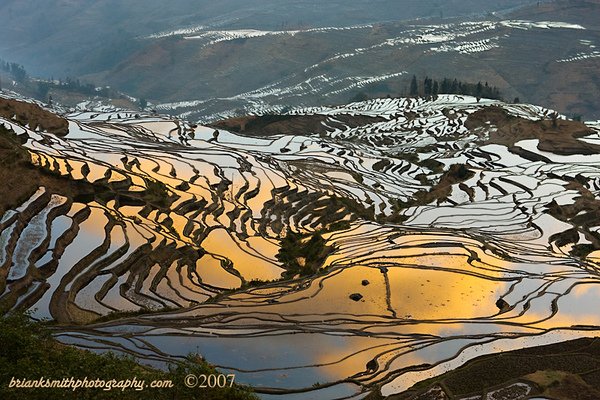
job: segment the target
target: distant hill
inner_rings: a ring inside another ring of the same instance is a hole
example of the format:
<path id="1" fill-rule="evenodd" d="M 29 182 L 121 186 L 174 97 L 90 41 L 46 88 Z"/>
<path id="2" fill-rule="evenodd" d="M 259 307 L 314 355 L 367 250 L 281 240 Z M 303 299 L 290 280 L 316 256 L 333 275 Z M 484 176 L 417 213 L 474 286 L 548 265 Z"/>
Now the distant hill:
<path id="1" fill-rule="evenodd" d="M 173 0 L 166 5 L 162 0 L 105 0 L 101 1 L 85 0 L 52 0 L 42 1 L 3 0 L 0 4 L 0 57 L 24 64 L 33 74 L 60 77 L 73 76 L 110 69 L 130 55 L 133 51 L 148 46 L 148 41 L 139 41 L 137 37 L 176 30 L 195 28 L 200 26 L 223 29 L 284 29 L 315 28 L 327 26 L 344 26 L 394 20 L 432 17 L 441 15 L 446 17 L 484 13 L 530 3 L 526 0 L 453 0 L 449 1 L 431 0 L 418 1 L 408 0 L 336 0 L 324 2 L 316 0 L 226 0 L 220 1 L 198 0 Z"/>
<path id="2" fill-rule="evenodd" d="M 600 66 L 599 2 L 586 0 L 541 2 L 513 1 L 402 1 L 334 1 L 322 4 L 313 0 L 286 2 L 285 6 L 276 0 L 239 2 L 234 0 L 214 3 L 180 0 L 167 9 L 159 1 L 97 2 L 55 0 L 35 11 L 29 3 L 9 1 L 0 5 L 0 33 L 6 38 L 0 46 L 0 57 L 24 64 L 32 74 L 55 74 L 80 78 L 84 81 L 113 88 L 150 101 L 159 111 L 192 120 L 211 121 L 248 113 L 279 112 L 289 107 L 344 103 L 361 97 L 408 96 L 412 75 L 440 80 L 445 77 L 473 83 L 482 82 L 498 88 L 505 99 L 541 104 L 573 117 L 582 115 L 587 119 L 600 119 L 600 78 L 597 72 Z M 24 16 L 15 23 L 14 15 Z"/>
<path id="3" fill-rule="evenodd" d="M 488 15 L 466 21 L 461 19 L 431 19 L 409 23 L 393 22 L 352 26 L 345 29 L 328 28 L 295 30 L 251 30 L 211 28 L 145 39 L 143 47 L 111 70 L 87 76 L 94 81 L 105 83 L 162 104 L 158 106 L 161 111 L 192 119 L 213 120 L 239 114 L 279 111 L 288 106 L 330 104 L 342 104 L 362 92 L 373 97 L 408 95 L 411 76 L 450 77 L 467 82 L 486 82 L 499 88 L 505 98 L 541 104 L 572 116 L 581 115 L 593 119 L 600 118 L 600 101 L 594 94 L 600 92 L 600 79 L 597 74 L 600 63 L 598 24 L 591 16 L 600 15 L 600 4 L 582 1 L 537 5 L 507 14 Z"/>

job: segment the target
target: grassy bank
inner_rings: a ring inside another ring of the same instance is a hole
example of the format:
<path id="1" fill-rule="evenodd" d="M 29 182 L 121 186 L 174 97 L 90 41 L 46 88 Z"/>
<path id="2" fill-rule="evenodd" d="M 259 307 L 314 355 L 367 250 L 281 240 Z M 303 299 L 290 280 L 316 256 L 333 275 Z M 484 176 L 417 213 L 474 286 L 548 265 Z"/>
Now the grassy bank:
<path id="1" fill-rule="evenodd" d="M 143 366 L 130 357 L 118 356 L 110 353 L 101 355 L 64 345 L 53 339 L 48 328 L 44 323 L 32 321 L 26 314 L 11 314 L 0 318 L 0 398 L 5 400 L 18 399 L 115 399 L 123 400 L 148 398 L 157 399 L 172 399 L 243 400 L 257 399 L 249 388 L 235 384 L 231 387 L 213 389 L 207 388 L 188 388 L 184 383 L 187 375 L 191 374 L 198 376 L 202 375 L 219 374 L 217 370 L 198 357 L 190 357 L 185 361 L 171 367 L 169 371 L 163 371 Z M 104 390 L 98 387 L 94 388 L 22 388 L 8 387 L 17 380 L 37 380 L 41 378 L 53 380 L 61 380 L 72 377 L 78 379 L 114 381 L 112 390 Z M 134 379 L 138 382 L 144 381 L 146 387 L 142 390 L 136 390 L 134 386 L 124 389 L 118 387 L 119 383 Z M 153 381 L 168 387 L 158 388 L 149 387 Z"/>

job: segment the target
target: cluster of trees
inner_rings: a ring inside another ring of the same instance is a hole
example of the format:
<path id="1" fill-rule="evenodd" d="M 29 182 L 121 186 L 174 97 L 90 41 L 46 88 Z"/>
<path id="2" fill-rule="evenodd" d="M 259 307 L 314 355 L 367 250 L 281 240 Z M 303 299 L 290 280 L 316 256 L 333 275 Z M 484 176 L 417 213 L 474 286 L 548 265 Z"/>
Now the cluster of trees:
<path id="1" fill-rule="evenodd" d="M 24 67 L 18 63 L 10 62 L 5 61 L 0 59 L 0 69 L 12 75 L 16 82 L 24 82 L 28 76 L 26 71 Z"/>
<path id="2" fill-rule="evenodd" d="M 97 95 L 103 97 L 108 97 L 109 88 L 103 88 L 97 91 L 96 86 L 92 83 L 81 83 L 79 79 L 74 79 L 67 77 L 64 81 L 59 79 L 57 86 L 63 89 L 88 95 Z"/>
<path id="3" fill-rule="evenodd" d="M 98 96 L 108 98 L 115 95 L 115 91 L 108 88 L 103 88 L 96 90 L 96 86 L 92 83 L 83 83 L 78 79 L 74 79 L 69 77 L 55 81 L 53 77 L 49 81 L 43 80 L 28 79 L 29 75 L 23 66 L 17 63 L 7 61 L 0 59 L 0 70 L 4 71 L 11 75 L 15 81 L 23 84 L 31 90 L 38 99 L 47 101 L 50 90 L 62 90 L 74 93 L 79 93 L 88 96 Z"/>
<path id="4" fill-rule="evenodd" d="M 448 94 L 470 95 L 479 98 L 502 99 L 498 88 L 494 86 L 490 86 L 488 82 L 482 83 L 480 80 L 477 84 L 471 83 L 465 83 L 456 79 L 444 78 L 441 81 L 435 80 L 426 76 L 423 80 L 419 80 L 414 74 L 410 82 L 409 95 L 414 97 L 421 96 L 426 97 L 439 95 L 439 93 Z"/>
<path id="5" fill-rule="evenodd" d="M 48 93 L 51 89 L 58 89 L 90 96 L 98 96 L 107 98 L 111 96 L 111 90 L 108 88 L 101 88 L 97 90 L 95 85 L 91 83 L 81 83 L 79 79 L 73 79 L 68 76 L 65 80 L 59 79 L 58 82 L 53 80 L 47 81 L 39 81 L 37 85 L 37 94 L 39 98 L 44 99 L 47 97 Z"/>
<path id="6" fill-rule="evenodd" d="M 504 101 L 497 86 L 492 86 L 487 82 L 482 83 L 481 81 L 474 83 L 462 82 L 455 78 L 444 78 L 440 80 L 427 77 L 420 79 L 413 75 L 408 87 L 399 82 L 391 83 L 382 83 L 371 85 L 364 91 L 357 92 L 350 98 L 350 102 L 356 102 L 368 100 L 374 96 L 377 97 L 387 96 L 388 98 L 397 96 L 404 97 L 435 97 L 439 94 L 449 94 L 468 95 L 479 98 L 484 98 L 495 99 Z M 397 90 L 404 85 L 405 89 Z M 519 102 L 517 97 L 514 102 Z"/>

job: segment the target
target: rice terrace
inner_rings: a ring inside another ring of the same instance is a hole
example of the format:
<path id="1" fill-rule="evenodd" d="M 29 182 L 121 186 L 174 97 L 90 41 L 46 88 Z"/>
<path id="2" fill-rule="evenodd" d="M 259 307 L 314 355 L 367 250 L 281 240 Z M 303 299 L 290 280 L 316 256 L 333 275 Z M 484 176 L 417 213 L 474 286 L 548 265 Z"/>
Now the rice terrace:
<path id="1" fill-rule="evenodd" d="M 101 62 L 88 54 L 74 70 L 66 60 L 84 52 L 56 39 L 79 29 L 73 10 L 84 12 L 92 22 L 108 16 L 105 6 L 55 0 L 45 18 L 72 17 L 49 37 L 65 53 L 64 65 L 39 49 L 39 36 L 17 38 L 15 22 L 5 24 L 0 55 L 0 73 L 0 390 L 3 398 L 55 398 L 360 399 L 600 399 L 600 195 L 599 30 L 600 3 L 596 1 L 543 1 L 456 2 L 454 7 L 431 1 L 406 6 L 405 17 L 391 1 L 382 0 L 370 9 L 359 1 L 318 6 L 314 1 L 293 1 L 302 21 L 288 22 L 288 11 L 274 2 L 204 5 L 202 16 L 193 14 L 187 0 L 159 17 L 159 2 L 149 1 L 146 12 L 117 1 L 121 11 L 141 18 L 120 34 L 129 41 Z M 70 390 L 40 386 L 39 380 L 69 378 L 102 382 Z M 7 2 L 0 15 L 36 15 L 28 2 Z M 319 11 L 334 5 L 348 12 L 335 18 Z M 62 71 L 75 74 L 67 80 L 38 78 Z M 47 63 L 34 62 L 29 46 Z"/>

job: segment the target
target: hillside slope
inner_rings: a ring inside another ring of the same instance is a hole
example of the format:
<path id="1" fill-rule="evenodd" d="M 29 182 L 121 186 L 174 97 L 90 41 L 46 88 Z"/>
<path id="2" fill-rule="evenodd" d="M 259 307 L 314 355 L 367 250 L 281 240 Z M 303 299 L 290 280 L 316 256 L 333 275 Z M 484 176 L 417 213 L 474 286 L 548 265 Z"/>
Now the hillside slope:
<path id="1" fill-rule="evenodd" d="M 89 77 L 152 100 L 162 111 L 204 121 L 226 118 L 232 115 L 280 110 L 288 106 L 332 104 L 343 104 L 361 92 L 375 96 L 399 96 L 408 94 L 411 76 L 455 79 L 467 82 L 485 82 L 498 87 L 505 99 L 544 105 L 568 115 L 582 115 L 590 119 L 600 119 L 598 97 L 600 83 L 597 73 L 600 61 L 599 23 L 592 16 L 600 14 L 600 3 L 579 0 L 575 2 L 557 2 L 524 9 L 512 14 L 498 14 L 461 20 L 436 18 L 412 23 L 391 22 L 334 28 L 308 29 L 232 29 L 207 27 L 190 32 L 181 32 L 164 37 L 151 37 L 141 41 L 142 48 L 111 70 Z"/>
<path id="2" fill-rule="evenodd" d="M 417 2 L 410 0 L 375 0 L 367 2 L 356 0 L 333 0 L 326 3 L 314 0 L 226 0 L 217 2 L 205 0 L 173 0 L 166 6 L 161 0 L 130 0 L 125 2 L 118 0 L 95 1 L 91 0 L 49 0 L 42 2 L 14 0 L 5 0 L 0 3 L 0 57 L 23 64 L 35 75 L 55 78 L 77 77 L 83 74 L 113 69 L 115 65 L 145 44 L 139 42 L 138 38 L 143 36 L 181 30 L 188 31 L 200 28 L 237 29 L 280 29 L 317 28 L 327 26 L 344 26 L 382 21 L 428 17 L 443 14 L 449 16 L 465 15 L 488 12 L 529 3 L 525 0 L 476 0 L 448 1 L 426 0 Z"/>

